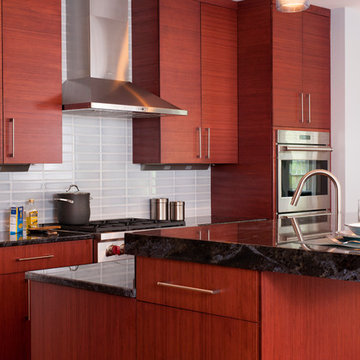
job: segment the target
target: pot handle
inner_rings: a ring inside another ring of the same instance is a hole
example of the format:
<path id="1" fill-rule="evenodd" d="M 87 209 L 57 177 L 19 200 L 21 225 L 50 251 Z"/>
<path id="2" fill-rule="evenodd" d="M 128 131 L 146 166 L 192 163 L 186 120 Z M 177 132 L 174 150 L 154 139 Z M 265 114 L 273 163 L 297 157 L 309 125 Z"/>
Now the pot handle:
<path id="1" fill-rule="evenodd" d="M 78 193 L 80 191 L 77 185 L 73 184 L 71 185 L 70 185 L 68 189 L 65 191 L 68 192 L 70 191 L 72 187 L 75 187 L 77 190 Z"/>
<path id="2" fill-rule="evenodd" d="M 69 199 L 61 198 L 54 198 L 54 201 L 60 201 L 67 202 L 71 204 L 74 204 L 74 201 Z"/>

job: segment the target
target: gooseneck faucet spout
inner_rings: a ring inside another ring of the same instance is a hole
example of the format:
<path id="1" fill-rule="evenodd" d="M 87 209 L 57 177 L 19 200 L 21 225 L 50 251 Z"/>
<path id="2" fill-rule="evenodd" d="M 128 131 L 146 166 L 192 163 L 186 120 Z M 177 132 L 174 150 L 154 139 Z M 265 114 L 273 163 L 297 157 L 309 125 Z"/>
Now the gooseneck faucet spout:
<path id="1" fill-rule="evenodd" d="M 341 230 L 341 187 L 340 183 L 336 177 L 330 172 L 326 170 L 320 169 L 316 169 L 310 171 L 303 176 L 300 180 L 293 196 L 291 200 L 291 205 L 296 206 L 299 200 L 304 185 L 309 178 L 315 175 L 323 175 L 329 178 L 333 183 L 335 187 L 335 202 L 336 206 L 335 213 L 335 218 L 337 226 L 337 232 L 339 233 Z"/>

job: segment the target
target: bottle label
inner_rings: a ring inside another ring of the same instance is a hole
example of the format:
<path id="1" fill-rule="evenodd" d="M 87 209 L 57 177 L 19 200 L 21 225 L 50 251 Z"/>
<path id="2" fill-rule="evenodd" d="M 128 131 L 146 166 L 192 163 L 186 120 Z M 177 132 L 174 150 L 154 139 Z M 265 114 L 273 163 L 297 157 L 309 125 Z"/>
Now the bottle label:
<path id="1" fill-rule="evenodd" d="M 32 211 L 30 211 L 27 215 L 27 227 L 29 228 L 33 228 L 38 227 L 38 211 L 34 210 Z"/>

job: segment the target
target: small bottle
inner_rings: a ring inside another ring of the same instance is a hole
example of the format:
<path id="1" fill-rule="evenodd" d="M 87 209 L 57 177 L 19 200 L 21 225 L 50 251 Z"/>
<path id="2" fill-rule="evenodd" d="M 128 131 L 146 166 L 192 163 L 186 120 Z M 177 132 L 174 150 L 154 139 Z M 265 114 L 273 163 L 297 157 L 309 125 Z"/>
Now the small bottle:
<path id="1" fill-rule="evenodd" d="M 35 202 L 34 199 L 29 199 L 29 200 L 26 207 L 26 228 L 28 229 L 33 228 L 37 228 L 38 226 L 38 211 L 35 206 Z"/>

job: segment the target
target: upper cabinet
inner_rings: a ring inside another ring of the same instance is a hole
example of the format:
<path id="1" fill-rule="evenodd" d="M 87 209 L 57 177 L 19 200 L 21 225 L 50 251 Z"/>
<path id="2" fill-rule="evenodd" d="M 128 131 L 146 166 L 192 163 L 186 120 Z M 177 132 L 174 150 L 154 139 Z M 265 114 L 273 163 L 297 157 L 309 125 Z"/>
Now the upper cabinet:
<path id="1" fill-rule="evenodd" d="M 201 7 L 201 60 L 202 128 L 205 133 L 205 148 L 204 159 L 212 163 L 238 163 L 238 84 L 237 59 L 237 14 L 236 10 L 203 3 Z"/>
<path id="2" fill-rule="evenodd" d="M 3 99 L 2 108 L 3 120 L 2 131 L 1 162 L 5 164 L 50 163 L 62 162 L 62 124 L 61 101 L 61 4 L 60 0 L 33 0 L 29 1 L 15 0 L 2 0 L 1 32 L 3 45 L 2 50 L 2 83 Z"/>
<path id="3" fill-rule="evenodd" d="M 237 161 L 237 46 L 236 9 L 227 9 L 193 0 L 178 1 L 174 0 L 161 0 L 157 1 L 139 0 L 132 3 L 133 82 L 141 86 L 183 109 L 188 110 L 188 115 L 149 119 L 137 119 L 133 121 L 133 161 L 137 163 L 224 163 Z"/>
<path id="4" fill-rule="evenodd" d="M 278 127 L 326 129 L 330 129 L 330 19 L 329 14 L 325 9 L 315 8 L 301 13 L 287 14 L 278 12 L 273 5 L 273 118 L 273 124 Z"/>

